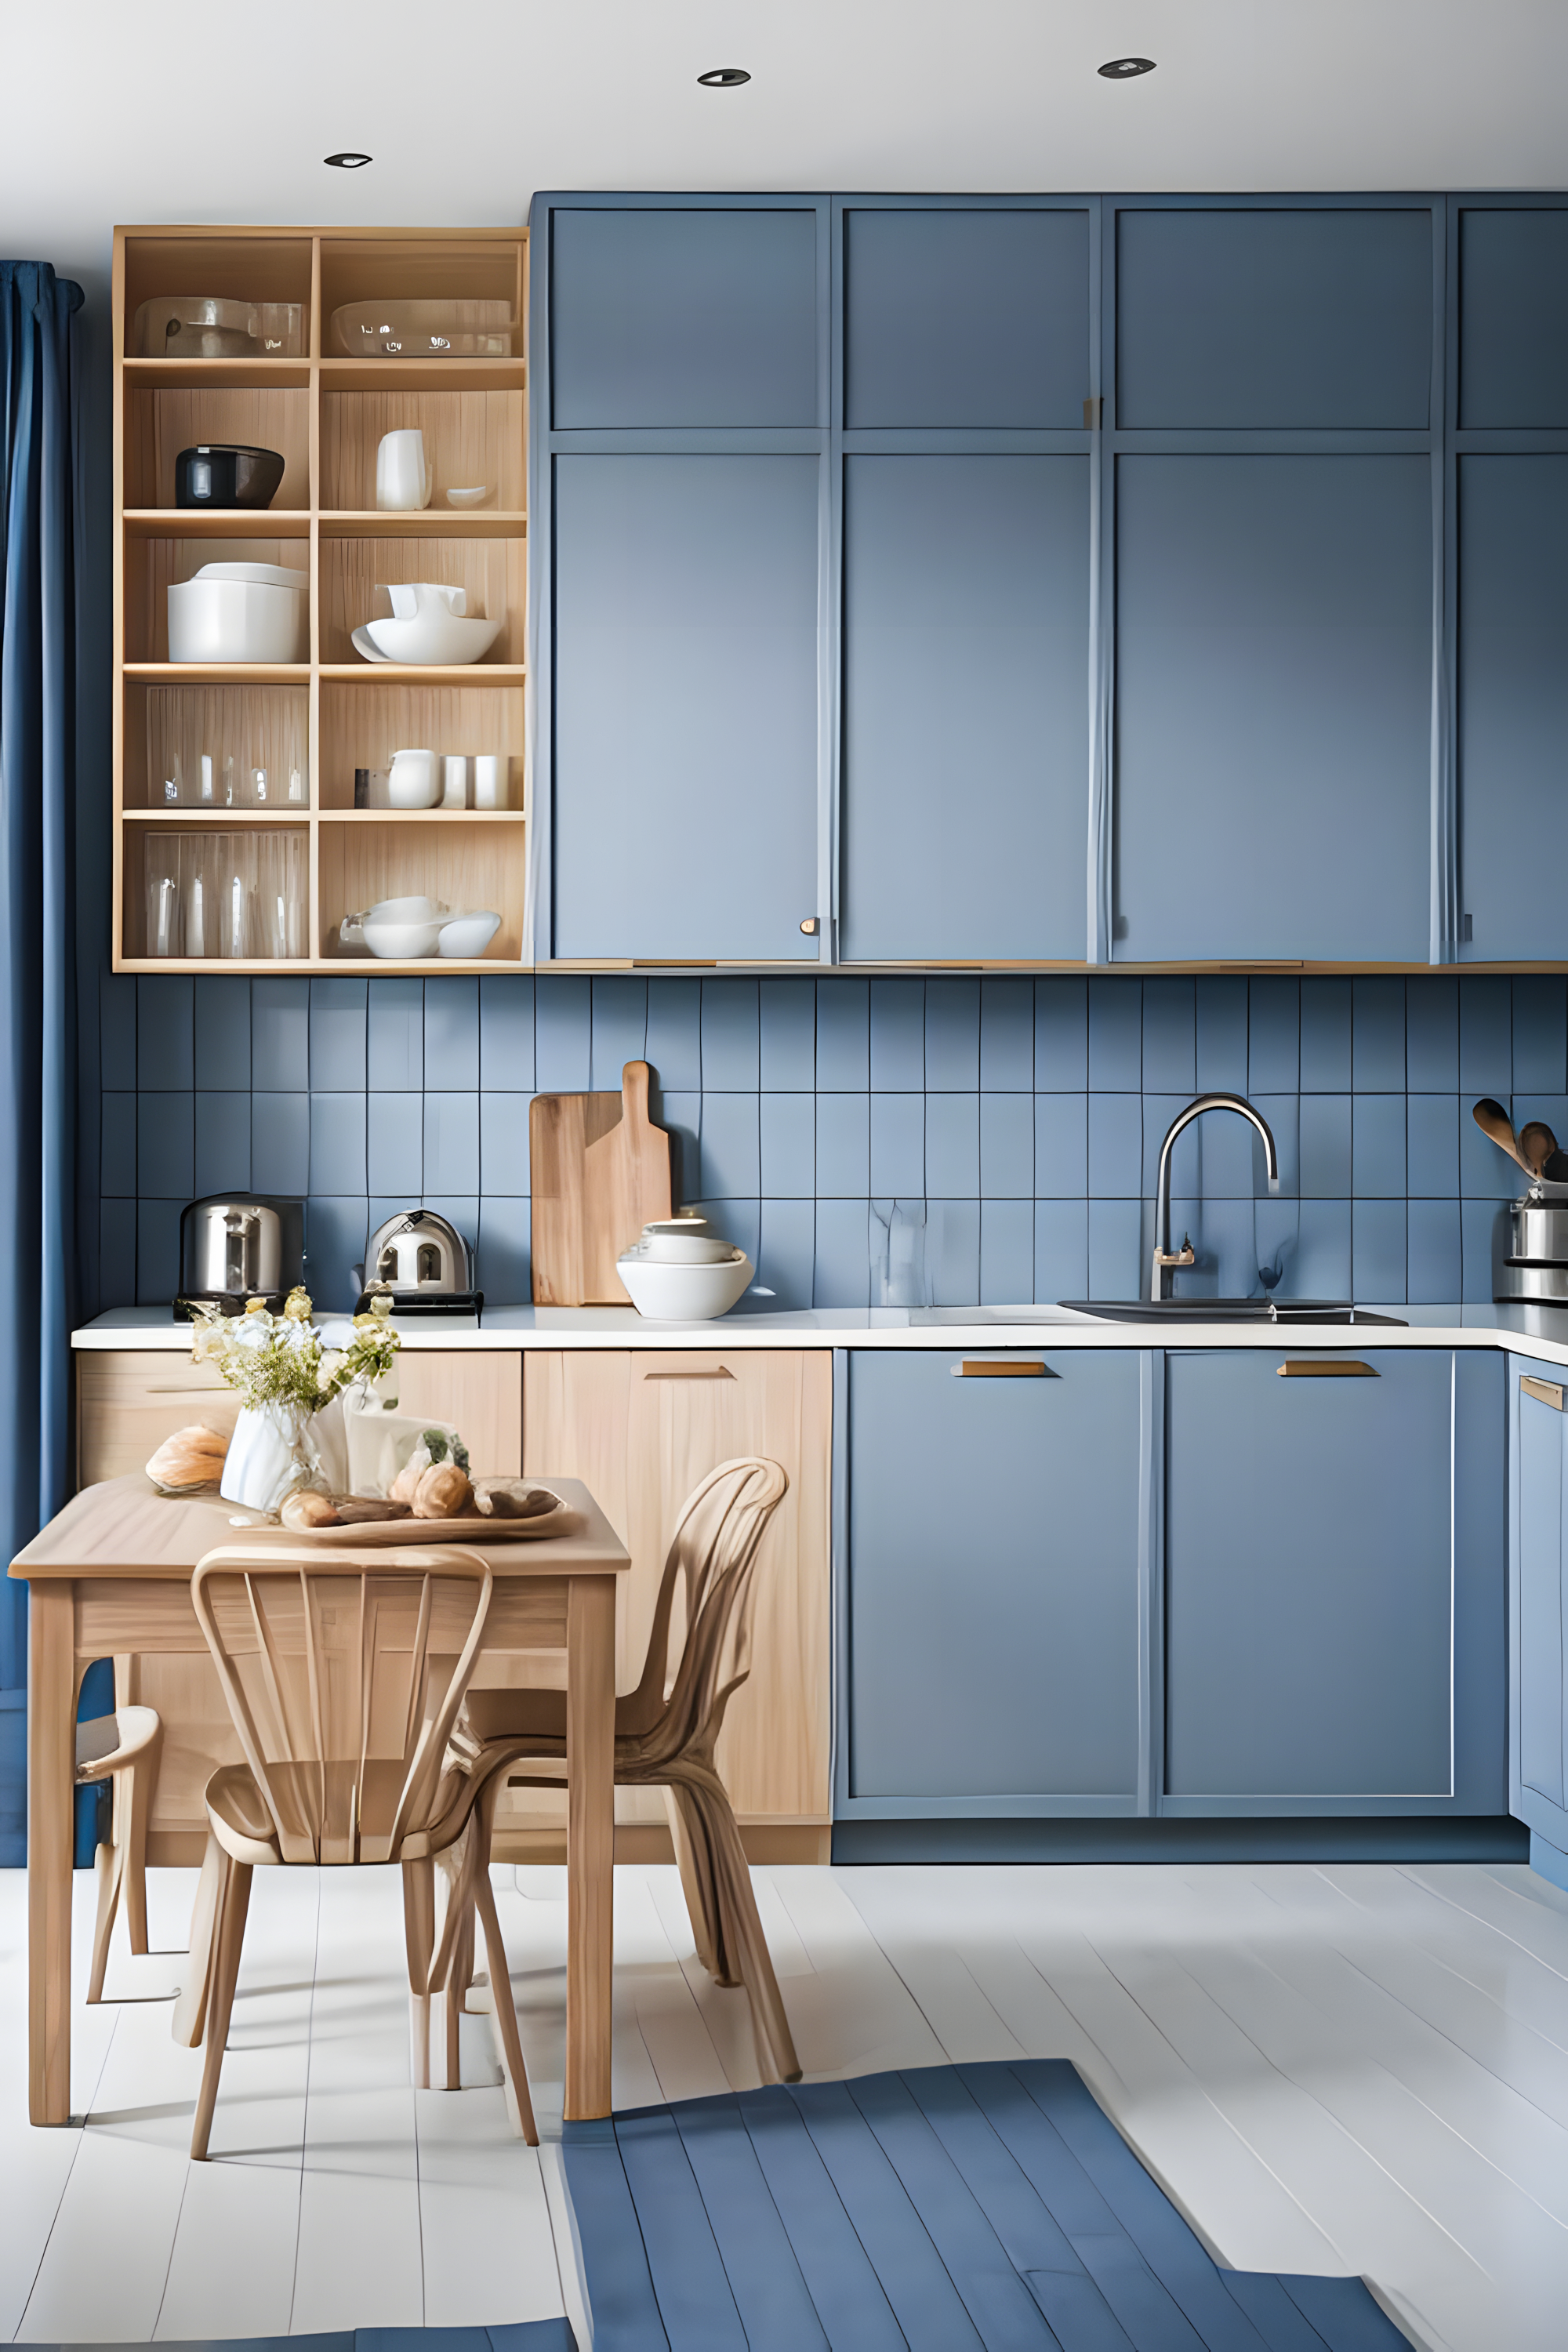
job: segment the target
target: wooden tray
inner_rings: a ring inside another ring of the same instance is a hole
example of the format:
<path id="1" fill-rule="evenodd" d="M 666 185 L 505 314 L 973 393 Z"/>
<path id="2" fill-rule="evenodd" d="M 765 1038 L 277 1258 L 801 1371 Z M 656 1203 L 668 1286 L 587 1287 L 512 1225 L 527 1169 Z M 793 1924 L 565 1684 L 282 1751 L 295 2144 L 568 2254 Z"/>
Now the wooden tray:
<path id="1" fill-rule="evenodd" d="M 580 1516 L 557 1497 L 555 1508 L 529 1518 L 502 1518 L 476 1514 L 452 1519 L 436 1520 L 409 1517 L 367 1521 L 333 1527 L 295 1529 L 268 1523 L 243 1531 L 339 1548 L 389 1548 L 536 1540 L 574 1532 Z"/>

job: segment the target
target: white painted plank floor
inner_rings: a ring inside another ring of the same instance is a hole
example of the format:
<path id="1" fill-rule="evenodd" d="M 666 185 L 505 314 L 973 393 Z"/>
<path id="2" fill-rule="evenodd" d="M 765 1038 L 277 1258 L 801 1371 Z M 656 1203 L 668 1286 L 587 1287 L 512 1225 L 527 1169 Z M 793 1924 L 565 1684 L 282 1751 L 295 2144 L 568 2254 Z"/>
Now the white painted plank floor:
<path id="1" fill-rule="evenodd" d="M 1026 2056 L 1068 2058 L 1218 2259 L 1243 2268 L 1362 2273 L 1412 2340 L 1434 2352 L 1559 2352 L 1568 2338 L 1568 1900 L 1519 1866 L 1364 1864 L 758 1871 L 757 1894 L 804 2066 L 817 2080 L 904 2066 Z M 567 2313 L 588 2343 L 559 2156 L 564 2017 L 564 1874 L 524 1868 L 494 1874 L 544 2147 L 530 2152 L 510 2135 L 480 2019 L 465 2047 L 475 2089 L 417 2095 L 408 2085 L 399 1877 L 393 1871 L 258 1873 L 209 2166 L 185 2157 L 199 2059 L 168 2039 L 194 1873 L 152 1874 L 153 1956 L 115 1949 L 103 2008 L 80 2004 L 91 1882 L 79 1875 L 72 2129 L 35 2133 L 26 2124 L 25 1876 L 0 1872 L 0 2330 L 19 2342 L 168 2341 L 389 2325 L 482 2325 Z M 756 2083 L 745 1997 L 713 1986 L 697 1963 L 675 1872 L 625 1865 L 616 1871 L 614 2101 L 626 2107 Z"/>

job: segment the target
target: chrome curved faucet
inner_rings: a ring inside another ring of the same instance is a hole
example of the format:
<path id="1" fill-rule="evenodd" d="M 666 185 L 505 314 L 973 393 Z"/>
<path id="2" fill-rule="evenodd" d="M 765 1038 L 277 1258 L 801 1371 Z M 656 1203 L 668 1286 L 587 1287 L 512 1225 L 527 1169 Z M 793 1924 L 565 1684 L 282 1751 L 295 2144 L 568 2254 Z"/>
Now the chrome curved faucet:
<path id="1" fill-rule="evenodd" d="M 1154 1303 L 1171 1296 L 1167 1286 L 1172 1267 L 1193 1265 L 1196 1257 L 1189 1238 L 1184 1237 L 1182 1252 L 1171 1253 L 1171 1162 L 1173 1145 L 1180 1133 L 1194 1119 L 1210 1109 L 1226 1109 L 1239 1114 L 1256 1129 L 1264 1146 L 1269 1193 L 1277 1193 L 1279 1181 L 1277 1150 L 1270 1129 L 1260 1113 L 1243 1097 L 1225 1090 L 1204 1094 L 1188 1105 L 1173 1121 L 1162 1147 L 1156 1187 L 1154 1243 L 1149 1297 Z"/>

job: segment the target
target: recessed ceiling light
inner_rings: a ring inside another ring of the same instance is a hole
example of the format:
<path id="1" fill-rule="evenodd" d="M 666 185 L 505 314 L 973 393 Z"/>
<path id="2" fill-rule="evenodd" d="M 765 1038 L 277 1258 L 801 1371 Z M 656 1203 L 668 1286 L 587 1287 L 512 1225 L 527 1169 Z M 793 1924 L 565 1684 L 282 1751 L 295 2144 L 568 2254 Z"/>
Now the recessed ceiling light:
<path id="1" fill-rule="evenodd" d="M 731 89 L 748 83 L 752 78 L 748 70 L 731 67 L 707 70 L 697 78 L 700 86 L 716 89 Z"/>
<path id="2" fill-rule="evenodd" d="M 323 161 L 328 165 L 347 170 L 356 170 L 371 163 L 374 160 L 369 154 L 354 151 L 343 151 L 329 155 Z"/>
<path id="3" fill-rule="evenodd" d="M 1099 76 L 1110 79 L 1121 79 L 1133 78 L 1146 74 L 1155 69 L 1155 61 L 1145 58 L 1127 57 L 1112 59 L 1098 68 Z"/>

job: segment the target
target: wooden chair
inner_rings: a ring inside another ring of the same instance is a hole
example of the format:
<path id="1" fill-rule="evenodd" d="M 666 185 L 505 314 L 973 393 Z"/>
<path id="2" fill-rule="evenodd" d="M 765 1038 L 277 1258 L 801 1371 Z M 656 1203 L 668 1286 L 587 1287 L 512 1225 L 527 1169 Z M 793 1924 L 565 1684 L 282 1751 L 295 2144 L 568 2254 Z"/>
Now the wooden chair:
<path id="1" fill-rule="evenodd" d="M 235 1546 L 209 1552 L 193 1573 L 192 1601 L 218 1675 L 245 1760 L 219 1768 L 205 1790 L 210 1833 L 193 1924 L 191 1979 L 176 2011 L 175 2039 L 192 2043 L 205 2036 L 205 2059 L 192 2137 L 192 2158 L 205 2157 L 236 1985 L 253 1867 L 283 1864 L 403 1864 L 405 1893 L 428 1881 L 431 1857 L 465 1837 L 489 1857 L 489 1815 L 497 1792 L 447 1764 L 447 1743 L 485 1635 L 494 1586 L 483 1555 L 457 1547 L 384 1550 Z M 506 1961 L 487 1873 L 468 1890 L 485 1927 L 510 2103 L 522 2137 L 538 2144 Z M 406 1918 L 411 1988 L 428 1996 L 428 1924 L 411 1905 Z"/>
<path id="2" fill-rule="evenodd" d="M 641 1678 L 636 1691 L 616 1702 L 615 1783 L 663 1788 L 697 1952 L 708 1972 L 724 1986 L 743 1984 L 749 1997 L 760 2073 L 765 2081 L 795 2081 L 801 2073 L 763 1929 L 732 1807 L 713 1760 L 728 1700 L 750 1672 L 753 1574 L 763 1535 L 788 1485 L 783 1467 L 762 1457 L 724 1462 L 698 1485 L 680 1514 L 667 1558 Z M 558 1776 L 510 1771 L 517 1760 L 565 1758 L 565 1694 L 558 1690 L 469 1690 L 463 1709 L 470 1770 L 494 1785 L 558 1785 Z M 451 1904 L 437 1969 L 450 1957 L 461 1930 L 461 1886 Z M 686 1630 L 678 1668 L 669 1681 L 670 1628 L 679 1599 Z"/>
<path id="3" fill-rule="evenodd" d="M 80 1788 L 113 1779 L 114 1812 L 110 1841 L 98 1843 L 95 1858 L 98 1895 L 87 2000 L 91 2004 L 101 2000 L 110 1936 L 121 1897 L 125 1904 L 132 1952 L 144 1955 L 148 1948 L 145 1880 L 145 1844 L 152 1789 L 162 1736 L 162 1720 L 153 1708 L 128 1705 L 108 1715 L 76 1725 L 75 1784 Z"/>

